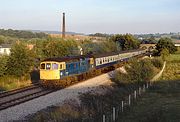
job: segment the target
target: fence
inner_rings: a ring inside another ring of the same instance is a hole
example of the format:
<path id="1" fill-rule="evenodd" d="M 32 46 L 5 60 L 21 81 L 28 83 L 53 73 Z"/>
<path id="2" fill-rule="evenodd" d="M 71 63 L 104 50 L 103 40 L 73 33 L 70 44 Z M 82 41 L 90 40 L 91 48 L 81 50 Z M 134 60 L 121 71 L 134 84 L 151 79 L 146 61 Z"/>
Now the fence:
<path id="1" fill-rule="evenodd" d="M 129 95 L 122 99 L 122 101 L 120 102 L 118 106 L 114 106 L 108 111 L 104 112 L 103 111 L 101 115 L 97 115 L 96 117 L 92 117 L 90 114 L 89 117 L 83 118 L 80 120 L 77 121 L 86 122 L 116 122 L 118 118 L 119 120 L 123 114 L 129 111 L 129 110 L 133 104 L 137 102 L 138 98 L 140 98 L 147 89 L 152 86 L 152 83 L 149 82 L 139 87 L 135 90 L 130 93 Z M 101 111 L 103 110 L 99 110 L 97 111 Z M 76 122 L 75 119 L 74 122 Z M 98 107 L 97 109 L 99 109 Z"/>
<path id="2" fill-rule="evenodd" d="M 152 82 L 146 82 L 148 83 L 141 85 L 143 86 L 139 86 L 136 90 L 133 91 L 120 102 L 118 106 L 113 106 L 110 110 L 103 113 L 101 111 L 101 114 L 95 117 L 92 117 L 90 114 L 89 117 L 83 118 L 80 120 L 77 121 L 79 122 L 79 121 L 84 122 L 115 122 L 122 117 L 124 113 L 128 112 L 128 111 L 131 107 L 133 104 L 137 102 L 138 98 L 140 98 L 143 94 L 148 88 L 152 87 Z M 165 61 L 162 69 L 151 81 L 155 81 L 156 80 L 161 76 L 163 71 L 164 71 L 166 64 L 166 63 Z M 76 121 L 72 121 L 75 122 L 76 122 Z M 98 107 L 97 109 L 99 109 Z"/>

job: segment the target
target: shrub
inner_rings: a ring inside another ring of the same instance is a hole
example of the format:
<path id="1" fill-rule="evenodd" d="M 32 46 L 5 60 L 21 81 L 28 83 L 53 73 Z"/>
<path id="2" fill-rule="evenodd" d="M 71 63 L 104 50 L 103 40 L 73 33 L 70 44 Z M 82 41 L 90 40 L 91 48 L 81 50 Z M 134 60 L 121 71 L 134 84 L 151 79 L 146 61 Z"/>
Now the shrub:
<path id="1" fill-rule="evenodd" d="M 159 69 L 163 67 L 163 62 L 162 58 L 153 58 L 151 61 L 154 66 Z"/>
<path id="2" fill-rule="evenodd" d="M 26 45 L 22 43 L 16 43 L 11 49 L 11 53 L 9 59 L 8 57 L 7 66 L 7 73 L 8 75 L 12 75 L 18 77 L 24 76 L 25 75 L 30 72 L 30 70 L 32 67 L 34 63 L 34 59 L 33 55 L 34 55 L 32 51 L 28 49 Z"/>
<path id="3" fill-rule="evenodd" d="M 150 81 L 154 75 L 155 73 L 155 69 L 153 65 L 149 59 L 143 59 L 145 60 L 137 61 L 135 60 L 130 62 L 129 66 L 125 66 L 127 67 L 125 68 L 127 72 L 127 74 L 118 73 L 117 72 L 113 81 L 118 84 L 122 84 L 135 83 L 139 83 L 147 81 Z"/>
<path id="4" fill-rule="evenodd" d="M 129 75 L 128 74 L 124 74 L 118 71 L 116 71 L 115 74 L 115 76 L 113 80 L 116 84 L 121 85 L 121 86 L 124 85 L 131 83 L 131 81 L 129 81 Z"/>
<path id="5" fill-rule="evenodd" d="M 1 63 L 0 64 L 0 77 L 4 76 L 6 74 L 6 70 L 7 64 L 8 56 L 1 56 L 0 59 Z"/>

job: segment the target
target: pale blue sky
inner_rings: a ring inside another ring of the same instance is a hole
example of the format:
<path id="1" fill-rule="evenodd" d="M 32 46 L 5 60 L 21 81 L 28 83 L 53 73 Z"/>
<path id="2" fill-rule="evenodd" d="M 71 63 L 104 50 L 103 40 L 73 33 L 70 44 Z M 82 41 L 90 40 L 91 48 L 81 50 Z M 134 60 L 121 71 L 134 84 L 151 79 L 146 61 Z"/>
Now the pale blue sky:
<path id="1" fill-rule="evenodd" d="M 61 27 L 62 17 L 62 13 L 65 12 L 66 14 L 66 25 L 67 31 L 79 32 L 84 33 L 94 33 L 98 32 L 105 33 L 152 33 L 175 32 L 180 32 L 180 0 L 0 0 L 0 28 L 8 28 L 19 29 L 46 30 L 59 31 Z"/>

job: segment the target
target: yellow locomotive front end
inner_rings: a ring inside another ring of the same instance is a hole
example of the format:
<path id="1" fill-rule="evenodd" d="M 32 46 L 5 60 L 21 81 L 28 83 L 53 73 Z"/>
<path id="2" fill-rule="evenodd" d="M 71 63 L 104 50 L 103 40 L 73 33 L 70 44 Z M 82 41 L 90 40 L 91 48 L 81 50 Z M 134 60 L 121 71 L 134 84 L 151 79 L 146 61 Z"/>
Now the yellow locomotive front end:
<path id="1" fill-rule="evenodd" d="M 60 74 L 61 70 L 64 70 L 65 68 L 65 62 L 62 62 L 58 63 L 60 62 L 48 61 L 44 61 L 46 62 L 41 62 L 40 67 L 40 79 L 43 80 L 56 80 L 61 79 L 61 75 Z"/>

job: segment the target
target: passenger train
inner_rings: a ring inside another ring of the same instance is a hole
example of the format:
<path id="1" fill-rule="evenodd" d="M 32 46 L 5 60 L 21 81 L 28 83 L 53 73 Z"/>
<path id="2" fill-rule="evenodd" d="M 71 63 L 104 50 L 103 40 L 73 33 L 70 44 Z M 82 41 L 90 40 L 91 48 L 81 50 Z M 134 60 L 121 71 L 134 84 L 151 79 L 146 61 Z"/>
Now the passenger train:
<path id="1" fill-rule="evenodd" d="M 101 74 L 115 69 L 120 66 L 124 62 L 133 57 L 135 57 L 140 56 L 146 54 L 147 50 L 131 50 L 133 51 L 120 52 L 107 54 L 99 55 L 92 55 L 94 54 L 89 55 L 71 56 L 64 57 L 60 58 L 50 58 L 43 60 L 40 64 L 40 82 L 44 87 L 53 88 L 65 87 L 75 83 Z"/>

